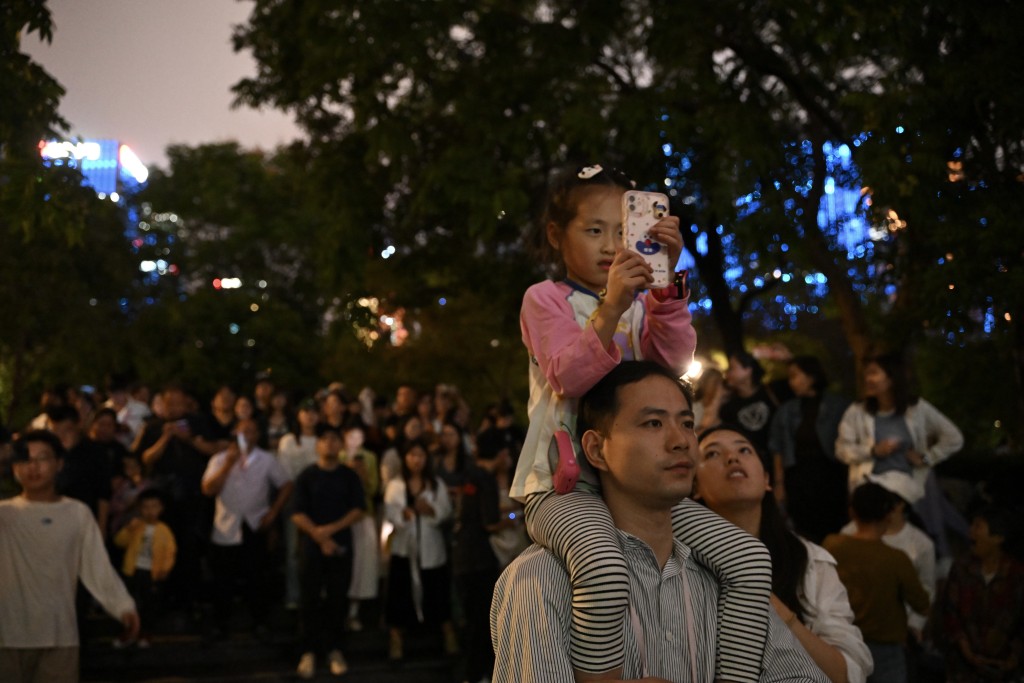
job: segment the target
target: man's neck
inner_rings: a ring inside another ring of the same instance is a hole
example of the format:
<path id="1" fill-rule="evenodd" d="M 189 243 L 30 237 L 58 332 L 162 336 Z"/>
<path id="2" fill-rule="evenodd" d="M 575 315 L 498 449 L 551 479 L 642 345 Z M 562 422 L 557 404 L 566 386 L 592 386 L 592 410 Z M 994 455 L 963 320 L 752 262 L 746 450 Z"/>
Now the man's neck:
<path id="1" fill-rule="evenodd" d="M 982 572 L 986 574 L 995 574 L 998 570 L 1002 561 L 1003 554 L 1001 550 L 996 550 L 980 558 Z"/>
<path id="2" fill-rule="evenodd" d="M 758 386 L 750 382 L 745 382 L 736 387 L 736 391 L 737 395 L 744 399 L 749 398 L 756 393 Z"/>
<path id="3" fill-rule="evenodd" d="M 887 526 L 886 521 L 871 523 L 867 523 L 859 521 L 855 521 L 855 530 L 852 536 L 862 540 L 881 540 L 885 533 Z"/>
<path id="4" fill-rule="evenodd" d="M 899 515 L 894 515 L 892 519 L 888 523 L 885 535 L 893 535 L 897 534 L 903 530 L 907 523 L 906 518 L 901 514 Z"/>
<path id="5" fill-rule="evenodd" d="M 34 491 L 23 490 L 21 494 L 22 498 L 30 502 L 37 503 L 46 503 L 57 502 L 61 496 L 56 492 L 55 488 L 52 487 L 47 489 Z"/>
<path id="6" fill-rule="evenodd" d="M 660 567 L 664 567 L 674 548 L 674 540 L 671 516 L 671 508 L 657 508 L 638 504 L 624 495 L 618 495 L 606 489 L 603 496 L 617 528 L 640 539 L 649 545 L 654 553 Z"/>

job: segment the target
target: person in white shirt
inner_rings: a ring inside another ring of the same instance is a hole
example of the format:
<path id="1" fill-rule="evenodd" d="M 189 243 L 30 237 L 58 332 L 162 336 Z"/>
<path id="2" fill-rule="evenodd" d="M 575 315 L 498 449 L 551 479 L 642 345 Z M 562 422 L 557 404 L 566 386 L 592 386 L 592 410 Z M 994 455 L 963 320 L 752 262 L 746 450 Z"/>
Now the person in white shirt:
<path id="1" fill-rule="evenodd" d="M 140 626 L 135 604 L 110 562 L 99 528 L 85 504 L 56 494 L 56 476 L 62 466 L 64 450 L 58 438 L 48 431 L 29 431 L 14 444 L 13 473 L 23 490 L 19 496 L 0 502 L 0 681 L 7 683 L 73 683 L 79 680 L 79 638 L 75 613 L 75 591 L 80 580 L 106 611 L 124 624 L 124 638 L 135 639 Z"/>
<path id="2" fill-rule="evenodd" d="M 233 597 L 233 586 L 239 577 L 245 578 L 256 634 L 261 637 L 267 631 L 264 622 L 269 609 L 267 578 L 268 558 L 267 532 L 278 518 L 291 493 L 293 485 L 284 469 L 274 456 L 257 446 L 260 435 L 259 427 L 253 419 L 245 419 L 236 424 L 237 442 L 211 458 L 202 479 L 202 491 L 206 496 L 216 497 L 214 521 L 211 537 L 210 559 L 214 577 L 215 637 L 224 635 Z"/>
<path id="3" fill-rule="evenodd" d="M 671 371 L 649 361 L 622 361 L 581 398 L 577 428 L 583 455 L 599 473 L 602 497 L 610 511 L 625 556 L 630 585 L 630 610 L 626 617 L 622 680 L 674 681 L 684 683 L 713 680 L 715 673 L 718 582 L 711 570 L 696 561 L 691 550 L 673 535 L 671 510 L 691 492 L 697 457 L 691 394 Z M 496 586 L 491 611 L 491 636 L 496 655 L 493 683 L 525 681 L 562 682 L 574 680 L 570 656 L 571 586 L 566 568 L 551 551 L 534 544 L 509 565 Z M 769 633 L 761 663 L 761 681 L 828 681 L 776 614 L 770 613 Z"/>

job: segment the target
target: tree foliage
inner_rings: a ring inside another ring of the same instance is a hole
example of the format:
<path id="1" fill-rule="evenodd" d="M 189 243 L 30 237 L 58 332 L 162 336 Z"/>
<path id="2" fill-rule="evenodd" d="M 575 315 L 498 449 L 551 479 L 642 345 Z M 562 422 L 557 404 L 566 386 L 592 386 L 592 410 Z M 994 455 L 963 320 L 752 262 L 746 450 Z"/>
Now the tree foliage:
<path id="1" fill-rule="evenodd" d="M 839 321 L 852 357 L 861 357 L 880 341 L 897 347 L 964 342 L 970 330 L 982 329 L 987 309 L 997 312 L 987 334 L 1019 336 L 1013 301 L 996 284 L 1020 258 L 1006 237 L 1021 200 L 1020 172 L 1019 61 L 1007 28 L 1019 25 L 1020 8 L 1010 2 L 958 4 L 944 0 L 885 3 L 741 1 L 715 4 L 653 0 L 610 2 L 531 2 L 336 3 L 258 0 L 249 22 L 235 30 L 235 48 L 253 51 L 259 72 L 235 86 L 240 103 L 289 109 L 310 134 L 313 146 L 359 144 L 358 164 L 385 207 L 381 236 L 400 242 L 438 225 L 467 238 L 508 235 L 529 224 L 549 170 L 556 166 L 597 160 L 625 167 L 646 184 L 669 189 L 699 275 L 698 299 L 707 296 L 720 343 L 737 348 L 756 326 L 778 329 L 780 319 L 808 328 L 825 318 Z M 818 219 L 831 187 L 869 187 L 844 218 Z M 956 290 L 973 303 L 965 307 L 933 285 L 959 269 L 972 284 Z M 874 239 L 845 244 L 850 215 L 874 228 Z M 962 158 L 966 180 L 951 184 L 947 163 Z M 937 274 L 937 258 L 955 246 L 954 267 Z M 975 249 L 981 212 L 993 237 Z M 854 166 L 835 163 L 843 146 L 853 152 Z M 989 274 L 975 281 L 973 268 Z"/>
<path id="2" fill-rule="evenodd" d="M 52 39 L 51 17 L 43 0 L 14 0 L 0 10 L 0 89 L 4 94 L 4 105 L 0 110 L 0 330 L 0 419 L 20 423 L 41 385 L 56 379 L 91 378 L 96 367 L 109 367 L 121 353 L 127 321 L 122 312 L 122 301 L 131 294 L 133 269 L 119 214 L 113 203 L 100 201 L 92 190 L 83 186 L 81 172 L 66 166 L 43 166 L 38 143 L 68 128 L 56 110 L 64 88 L 20 50 L 21 40 L 27 36 Z"/>

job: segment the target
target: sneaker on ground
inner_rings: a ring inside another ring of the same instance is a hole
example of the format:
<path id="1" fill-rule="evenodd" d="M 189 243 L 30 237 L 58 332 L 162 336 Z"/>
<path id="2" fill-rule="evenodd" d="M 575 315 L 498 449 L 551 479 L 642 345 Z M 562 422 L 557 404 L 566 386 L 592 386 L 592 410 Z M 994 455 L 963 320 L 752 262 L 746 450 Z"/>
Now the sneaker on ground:
<path id="1" fill-rule="evenodd" d="M 333 650 L 328 654 L 330 673 L 335 676 L 340 676 L 344 674 L 348 671 L 348 666 L 346 661 L 342 654 L 339 650 Z"/>
<path id="2" fill-rule="evenodd" d="M 301 657 L 298 665 L 296 671 L 299 677 L 308 680 L 313 678 L 315 674 L 315 655 L 311 652 L 306 652 Z"/>

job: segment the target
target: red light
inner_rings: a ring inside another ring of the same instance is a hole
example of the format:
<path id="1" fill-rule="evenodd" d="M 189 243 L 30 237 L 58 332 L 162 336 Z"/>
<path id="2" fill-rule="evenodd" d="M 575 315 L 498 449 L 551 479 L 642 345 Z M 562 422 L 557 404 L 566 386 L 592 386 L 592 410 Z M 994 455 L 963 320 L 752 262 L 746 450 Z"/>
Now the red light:
<path id="1" fill-rule="evenodd" d="M 221 281 L 219 278 L 215 279 L 214 279 L 212 284 L 215 289 L 221 289 Z"/>

